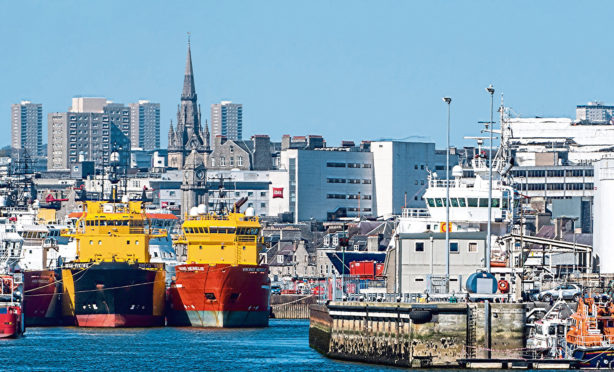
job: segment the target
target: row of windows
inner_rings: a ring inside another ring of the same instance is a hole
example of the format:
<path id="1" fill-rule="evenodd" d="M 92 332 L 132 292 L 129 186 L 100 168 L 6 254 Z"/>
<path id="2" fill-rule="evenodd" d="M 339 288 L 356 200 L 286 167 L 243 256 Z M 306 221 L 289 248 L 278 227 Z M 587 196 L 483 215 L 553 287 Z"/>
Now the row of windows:
<path id="1" fill-rule="evenodd" d="M 219 159 L 219 166 L 224 167 L 222 166 L 226 166 L 226 158 L 222 155 Z M 237 166 L 243 166 L 243 158 L 242 156 L 238 156 L 237 161 Z M 230 156 L 229 161 L 229 166 L 234 166 L 235 164 L 235 158 Z M 215 158 L 211 158 L 211 166 L 215 168 Z"/>
<path id="2" fill-rule="evenodd" d="M 348 211 L 353 212 L 359 212 L 360 210 L 360 209 L 355 207 L 354 207 L 347 208 Z M 370 212 L 373 210 L 370 208 L 363 208 L 362 211 L 366 212 Z"/>
<path id="3" fill-rule="evenodd" d="M 560 177 L 594 177 L 594 169 L 569 169 L 567 170 L 514 170 L 511 172 L 512 176 L 517 177 L 529 178 Z"/>
<path id="4" fill-rule="evenodd" d="M 143 220 L 86 220 L 86 226 L 121 226 L 140 227 L 144 226 Z"/>
<path id="5" fill-rule="evenodd" d="M 341 178 L 327 178 L 327 183 L 346 183 L 346 182 L 350 184 L 361 184 L 359 183 L 366 184 L 371 184 L 371 180 L 369 179 L 362 179 L 364 180 L 358 179 L 346 179 L 348 180 Z"/>
<path id="6" fill-rule="evenodd" d="M 356 200 L 360 198 L 360 194 L 347 194 L 349 195 L 343 194 L 327 194 L 327 199 L 354 199 Z M 362 199 L 365 200 L 371 200 L 373 196 L 369 195 L 362 195 Z"/>
<path id="7" fill-rule="evenodd" d="M 467 252 L 470 253 L 477 253 L 478 251 L 478 243 L 476 242 L 469 242 L 467 246 Z M 425 243 L 423 242 L 415 242 L 414 249 L 415 252 L 424 252 L 425 250 Z M 457 242 L 450 242 L 450 253 L 459 253 L 459 243 Z"/>
<path id="8" fill-rule="evenodd" d="M 548 184 L 540 183 L 520 183 L 513 186 L 518 190 L 525 191 L 555 190 L 594 190 L 594 183 L 546 183 Z"/>
<path id="9" fill-rule="evenodd" d="M 450 197 L 450 207 L 481 207 L 488 208 L 488 198 L 454 198 Z M 446 207 L 446 198 L 426 198 L 427 203 L 429 207 Z M 507 209 L 509 203 L 508 199 L 502 199 L 496 198 L 491 198 L 491 206 L 494 208 L 498 208 L 501 206 L 505 209 Z"/>
<path id="10" fill-rule="evenodd" d="M 235 232 L 239 235 L 259 235 L 259 228 L 250 228 L 242 227 L 238 228 L 232 227 L 185 227 L 183 231 L 187 234 L 205 234 L 209 233 L 228 234 L 235 234 Z"/>
<path id="11" fill-rule="evenodd" d="M 361 164 L 359 163 L 349 163 L 348 162 L 346 166 L 346 163 L 336 162 L 327 162 L 326 166 L 328 167 L 339 168 L 344 168 L 347 166 L 347 168 L 361 168 Z M 366 164 L 362 164 L 362 168 L 370 168 L 373 166 L 370 164 L 364 163 Z"/>

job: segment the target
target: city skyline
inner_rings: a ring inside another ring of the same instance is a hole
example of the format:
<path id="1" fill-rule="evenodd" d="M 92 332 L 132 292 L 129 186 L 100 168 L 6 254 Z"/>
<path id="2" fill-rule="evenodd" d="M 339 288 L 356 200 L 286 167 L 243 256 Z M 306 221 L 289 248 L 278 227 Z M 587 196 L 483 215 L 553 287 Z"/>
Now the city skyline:
<path id="1" fill-rule="evenodd" d="M 505 102 L 524 117 L 541 116 L 574 117 L 575 106 L 596 99 L 612 104 L 607 71 L 610 51 L 601 49 L 604 58 L 577 58 L 568 51 L 580 43 L 588 50 L 600 43 L 597 32 L 601 17 L 605 23 L 612 4 L 601 3 L 601 11 L 571 3 L 562 8 L 556 2 L 500 4 L 472 3 L 472 7 L 440 3 L 391 2 L 347 8 L 347 3 L 319 3 L 314 6 L 285 6 L 281 3 L 246 5 L 228 15 L 225 3 L 185 3 L 179 8 L 156 2 L 143 11 L 138 5 L 113 2 L 104 5 L 90 4 L 77 8 L 66 2 L 47 4 L 6 4 L 7 13 L 28 13 L 27 19 L 10 18 L 0 27 L 2 44 L 16 57 L 0 61 L 6 84 L 0 96 L 0 104 L 4 109 L 2 125 L 9 129 L 10 105 L 25 99 L 43 104 L 43 115 L 66 110 L 66 102 L 73 96 L 103 96 L 122 103 L 147 99 L 161 104 L 161 147 L 167 147 L 166 133 L 175 114 L 188 31 L 192 34 L 195 79 L 203 107 L 225 100 L 242 103 L 247 111 L 244 120 L 245 139 L 254 134 L 268 134 L 275 140 L 286 134 L 322 134 L 332 145 L 344 140 L 376 140 L 381 138 L 435 141 L 441 148 L 445 135 L 445 108 L 440 97 L 452 96 L 452 145 L 472 144 L 462 137 L 480 131 L 477 121 L 488 119 L 490 99 L 483 89 L 492 82 L 498 95 L 505 92 Z M 128 16 L 137 10 L 145 12 L 139 20 Z M 48 126 L 43 122 L 45 139 Z"/>

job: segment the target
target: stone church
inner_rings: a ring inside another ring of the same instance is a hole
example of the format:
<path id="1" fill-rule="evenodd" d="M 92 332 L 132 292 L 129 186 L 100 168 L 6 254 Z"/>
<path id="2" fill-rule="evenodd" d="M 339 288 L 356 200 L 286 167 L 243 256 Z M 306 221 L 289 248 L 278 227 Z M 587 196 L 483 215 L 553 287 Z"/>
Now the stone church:
<path id="1" fill-rule="evenodd" d="M 170 168 L 183 169 L 187 157 L 193 150 L 203 158 L 203 163 L 207 165 L 207 157 L 210 152 L 210 134 L 207 125 L 202 127 L 200 106 L 197 103 L 197 97 L 194 80 L 191 55 L 190 43 L 188 41 L 188 47 L 185 73 L 180 105 L 178 107 L 176 128 L 173 128 L 172 120 L 169 130 L 168 147 L 168 164 Z"/>
<path id="2" fill-rule="evenodd" d="M 190 42 L 188 41 L 187 59 L 181 101 L 178 108 L 176 128 L 174 130 L 172 120 L 169 131 L 168 152 L 168 166 L 182 171 L 184 175 L 181 188 L 183 194 L 181 206 L 182 217 L 186 215 L 192 207 L 202 204 L 208 205 L 207 197 L 208 193 L 206 182 L 206 170 L 205 166 L 210 151 L 210 134 L 207 126 L 201 127 L 201 114 L 200 107 L 197 103 L 197 95 L 195 89 L 191 55 Z"/>

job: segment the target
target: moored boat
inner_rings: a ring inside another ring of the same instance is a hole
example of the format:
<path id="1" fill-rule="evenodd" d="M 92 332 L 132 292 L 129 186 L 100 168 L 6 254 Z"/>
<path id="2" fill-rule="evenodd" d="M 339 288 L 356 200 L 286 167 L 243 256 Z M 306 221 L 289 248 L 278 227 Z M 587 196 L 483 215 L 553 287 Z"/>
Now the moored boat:
<path id="1" fill-rule="evenodd" d="M 571 317 L 571 323 L 566 333 L 564 353 L 567 358 L 571 358 L 577 360 L 580 367 L 600 368 L 614 368 L 614 306 L 611 302 L 604 305 L 597 304 L 593 298 L 585 298 L 579 300 L 576 312 Z"/>
<path id="2" fill-rule="evenodd" d="M 166 236 L 166 231 L 152 228 L 141 202 L 100 202 L 86 201 L 84 205 L 84 212 L 77 222 L 75 233 L 66 233 L 77 241 L 77 259 L 62 266 L 63 289 L 62 304 L 62 315 L 65 323 L 88 327 L 133 327 L 164 326 L 165 273 L 163 264 L 150 262 L 149 240 Z"/>
<path id="3" fill-rule="evenodd" d="M 268 277 L 268 266 L 258 264 L 258 257 L 260 225 L 257 218 L 240 213 L 219 214 L 191 213 L 182 226 L 183 237 L 175 243 L 187 245 L 187 263 L 176 267 L 176 276 L 169 289 L 169 305 L 167 311 L 167 325 L 178 326 L 217 327 L 268 327 L 269 309 L 270 281 Z"/>
<path id="4" fill-rule="evenodd" d="M 0 278 L 0 338 L 15 338 L 19 337 L 24 333 L 25 329 L 22 310 L 20 303 L 16 299 L 14 293 L 19 284 L 20 283 L 16 283 L 13 275 L 2 275 Z"/>

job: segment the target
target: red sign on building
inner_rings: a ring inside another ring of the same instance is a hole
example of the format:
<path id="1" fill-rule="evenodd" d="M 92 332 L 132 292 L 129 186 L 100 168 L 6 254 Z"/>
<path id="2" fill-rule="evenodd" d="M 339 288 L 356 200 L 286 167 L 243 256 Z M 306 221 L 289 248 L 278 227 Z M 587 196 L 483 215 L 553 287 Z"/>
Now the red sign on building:
<path id="1" fill-rule="evenodd" d="M 272 189 L 273 193 L 273 198 L 283 198 L 283 189 L 282 187 L 278 188 L 273 187 L 275 188 Z"/>

